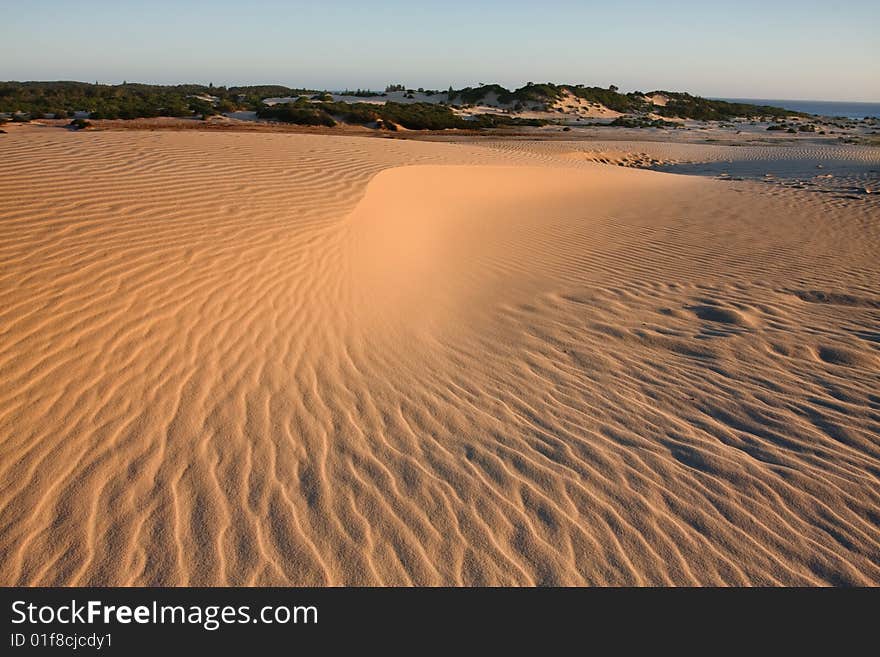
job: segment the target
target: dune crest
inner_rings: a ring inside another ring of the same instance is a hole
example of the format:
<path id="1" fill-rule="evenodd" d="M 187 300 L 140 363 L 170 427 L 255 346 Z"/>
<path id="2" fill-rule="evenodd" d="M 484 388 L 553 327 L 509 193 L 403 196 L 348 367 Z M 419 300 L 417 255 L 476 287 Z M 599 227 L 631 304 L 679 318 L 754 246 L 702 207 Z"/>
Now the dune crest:
<path id="1" fill-rule="evenodd" d="M 365 312 L 396 319 L 409 328 L 434 317 L 435 324 L 468 323 L 500 301 L 524 300 L 543 289 L 570 264 L 571 251 L 588 241 L 590 209 L 595 211 L 606 196 L 620 194 L 632 181 L 615 174 L 598 176 L 581 170 L 526 166 L 420 165 L 381 170 L 370 182 L 363 197 L 347 219 L 351 229 L 352 281 Z M 560 250 L 564 233 L 580 241 Z"/>

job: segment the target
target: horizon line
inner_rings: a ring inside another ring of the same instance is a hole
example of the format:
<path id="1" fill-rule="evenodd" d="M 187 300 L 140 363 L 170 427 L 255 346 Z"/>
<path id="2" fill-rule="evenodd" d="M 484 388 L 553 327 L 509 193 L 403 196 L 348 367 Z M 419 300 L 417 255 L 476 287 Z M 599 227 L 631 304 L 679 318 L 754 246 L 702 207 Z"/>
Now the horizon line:
<path id="1" fill-rule="evenodd" d="M 278 82 L 227 83 L 217 84 L 193 81 L 179 82 L 163 82 L 131 81 L 124 77 L 120 82 L 102 82 L 98 80 L 92 81 L 58 78 L 60 79 L 14 79 L 0 80 L 0 83 L 28 83 L 75 82 L 85 84 L 95 84 L 111 86 L 119 86 L 123 84 L 140 84 L 154 86 L 172 86 L 189 85 L 227 87 L 266 86 L 281 86 L 293 89 L 305 89 L 317 91 L 337 91 L 352 90 L 352 87 L 322 88 L 291 85 Z M 880 100 L 829 99 L 819 98 L 772 98 L 756 96 L 724 96 L 709 94 L 704 95 L 689 91 L 678 91 L 674 93 L 687 93 L 712 100 L 768 100 L 790 102 L 817 102 L 840 103 L 869 104 L 880 104 Z M 554 84 L 558 86 L 581 84 L 585 86 L 596 86 L 602 88 L 607 88 L 600 85 L 590 85 L 583 83 L 552 82 L 547 81 L 532 84 Z M 385 89 L 374 89 L 368 87 L 354 87 L 355 90 L 359 88 L 364 91 L 374 91 L 380 93 Z M 491 82 L 476 86 L 486 86 L 494 84 L 507 88 L 503 84 Z M 654 91 L 673 91 L 669 89 L 654 89 L 647 92 Z M 414 89 L 419 88 L 406 84 L 407 89 Z M 471 85 L 467 85 L 463 87 L 453 87 L 460 90 L 466 88 Z M 624 93 L 631 93 L 637 90 L 632 90 Z M 426 90 L 431 87 L 423 86 Z"/>

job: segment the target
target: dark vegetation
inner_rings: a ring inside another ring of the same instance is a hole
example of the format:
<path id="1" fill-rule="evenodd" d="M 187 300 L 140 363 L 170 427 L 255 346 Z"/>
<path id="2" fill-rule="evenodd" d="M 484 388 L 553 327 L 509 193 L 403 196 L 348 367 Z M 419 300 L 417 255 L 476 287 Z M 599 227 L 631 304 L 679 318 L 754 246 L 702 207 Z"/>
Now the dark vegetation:
<path id="1" fill-rule="evenodd" d="M 383 94 L 379 92 L 366 89 L 361 89 L 359 88 L 354 91 L 347 89 L 340 91 L 338 95 L 357 97 L 367 98 L 380 96 Z"/>
<path id="2" fill-rule="evenodd" d="M 606 124 L 596 124 L 603 125 L 636 128 L 678 128 L 682 127 L 679 123 L 658 119 L 651 119 L 644 117 L 619 117 Z"/>
<path id="3" fill-rule="evenodd" d="M 398 103 L 387 103 L 376 108 L 377 114 L 384 122 L 396 124 L 408 129 L 417 130 L 425 129 L 430 130 L 441 130 L 449 128 L 459 128 L 468 127 L 468 122 L 455 114 L 449 107 L 425 103 L 402 104 Z"/>
<path id="4" fill-rule="evenodd" d="M 119 85 L 107 85 L 62 81 L 58 82 L 0 82 L 0 112 L 26 114 L 30 116 L 53 114 L 60 119 L 71 116 L 76 112 L 88 112 L 92 119 L 129 119 L 145 117 L 170 116 L 181 117 L 202 116 L 241 109 L 257 109 L 263 98 L 275 96 L 290 96 L 316 92 L 273 85 L 230 87 L 215 87 L 211 85 L 179 85 L 169 86 L 126 83 Z M 211 96 L 217 100 L 202 100 L 195 96 Z"/>
<path id="5" fill-rule="evenodd" d="M 479 87 L 469 87 L 457 91 L 450 88 L 447 96 L 450 103 L 473 105 L 477 104 L 491 93 L 497 94 L 499 102 L 503 104 L 520 104 L 531 103 L 545 106 L 555 100 L 561 94 L 561 87 L 551 84 L 535 84 L 530 82 L 521 88 L 511 91 L 497 84 L 484 85 Z"/>
<path id="6" fill-rule="evenodd" d="M 259 116 L 304 125 L 332 125 L 337 121 L 388 126 L 399 125 L 411 129 L 481 128 L 486 127 L 542 125 L 540 121 L 520 119 L 508 116 L 484 115 L 466 118 L 458 116 L 446 105 L 423 103 L 377 105 L 362 103 L 335 103 L 327 92 L 272 85 L 217 87 L 213 85 L 151 85 L 132 83 L 109 85 L 61 81 L 57 82 L 0 82 L 0 113 L 7 113 L 13 120 L 23 121 L 48 115 L 60 118 L 74 118 L 77 112 L 86 112 L 90 119 L 131 119 L 145 117 L 202 117 L 245 109 L 257 111 Z M 627 118 L 633 125 L 666 127 L 665 122 L 648 121 L 644 115 L 652 111 L 664 116 L 706 120 L 729 120 L 734 117 L 771 117 L 781 122 L 785 117 L 806 115 L 779 108 L 711 100 L 684 93 L 660 92 L 670 99 L 665 107 L 651 106 L 640 92 L 622 93 L 612 84 L 609 88 L 529 83 L 512 91 L 495 84 L 447 91 L 447 99 L 451 104 L 474 105 L 494 94 L 502 104 L 510 105 L 516 110 L 528 107 L 548 107 L 567 91 L 581 99 L 636 116 Z M 302 97 L 293 103 L 268 107 L 262 101 L 269 97 Z M 415 91 L 399 83 L 386 86 L 386 93 L 398 91 L 413 99 Z M 378 92 L 358 89 L 350 94 L 365 98 L 385 95 Z M 435 96 L 441 92 L 418 90 Z"/>
<path id="7" fill-rule="evenodd" d="M 393 129 L 398 125 L 411 130 L 427 130 L 492 128 L 508 126 L 543 126 L 543 121 L 492 115 L 481 115 L 468 119 L 458 116 L 448 106 L 426 103 L 405 104 L 392 102 L 382 104 L 330 102 L 310 102 L 304 98 L 294 102 L 261 108 L 257 113 L 260 118 L 268 118 L 303 125 L 334 125 L 336 121 L 361 125 L 372 125 Z"/>
<path id="8" fill-rule="evenodd" d="M 611 85 L 607 88 L 565 84 L 557 85 L 549 83 L 537 84 L 531 82 L 520 88 L 512 91 L 495 84 L 449 91 L 449 102 L 464 104 L 477 104 L 492 93 L 496 94 L 500 104 L 531 104 L 546 107 L 561 97 L 565 90 L 585 101 L 600 104 L 620 113 L 636 113 L 653 111 L 664 116 L 700 120 L 728 120 L 735 117 L 758 116 L 776 117 L 807 116 L 800 113 L 776 107 L 712 100 L 684 93 L 660 91 L 651 92 L 665 95 L 670 99 L 666 107 L 656 106 L 645 100 L 645 95 L 639 92 L 620 93 L 615 85 Z"/>
<path id="9" fill-rule="evenodd" d="M 650 109 L 650 105 L 646 103 L 638 92 L 627 94 L 621 94 L 614 88 L 605 89 L 598 87 L 586 87 L 578 85 L 566 88 L 576 96 L 589 102 L 598 103 L 618 112 L 624 113 Z"/>
<path id="10" fill-rule="evenodd" d="M 402 104 L 396 103 L 387 103 L 379 108 L 379 116 L 384 122 L 396 124 L 408 129 L 417 130 L 425 129 L 432 130 L 441 130 L 449 128 L 460 128 L 467 127 L 466 122 L 448 107 L 425 103 Z"/>
<path id="11" fill-rule="evenodd" d="M 313 104 L 303 99 L 294 102 L 276 104 L 269 106 L 263 106 L 257 110 L 257 117 L 272 119 L 294 124 L 332 127 L 336 125 L 336 121 L 317 104 Z"/>
<path id="12" fill-rule="evenodd" d="M 791 124 L 782 122 L 780 123 L 776 123 L 771 125 L 766 128 L 769 131 L 784 131 L 793 134 L 798 132 L 811 133 L 817 132 L 817 129 L 815 125 L 811 123 L 807 124 L 797 124 L 793 123 Z M 824 130 L 819 133 L 824 135 Z"/>
<path id="13" fill-rule="evenodd" d="M 662 94 L 668 97 L 667 105 L 662 107 L 658 106 L 654 111 L 664 116 L 684 118 L 707 121 L 712 120 L 728 120 L 735 117 L 751 117 L 755 116 L 781 118 L 792 116 L 810 116 L 806 114 L 771 106 L 757 105 L 742 103 L 731 103 L 724 101 L 707 99 L 685 93 L 661 91 L 655 91 L 650 94 Z"/>
<path id="14" fill-rule="evenodd" d="M 448 96 L 448 101 L 452 103 L 459 101 L 462 104 L 477 104 L 493 92 L 497 94 L 500 102 L 505 103 L 510 102 L 511 92 L 498 84 L 491 84 L 473 88 L 469 87 L 457 91 L 450 89 Z"/>

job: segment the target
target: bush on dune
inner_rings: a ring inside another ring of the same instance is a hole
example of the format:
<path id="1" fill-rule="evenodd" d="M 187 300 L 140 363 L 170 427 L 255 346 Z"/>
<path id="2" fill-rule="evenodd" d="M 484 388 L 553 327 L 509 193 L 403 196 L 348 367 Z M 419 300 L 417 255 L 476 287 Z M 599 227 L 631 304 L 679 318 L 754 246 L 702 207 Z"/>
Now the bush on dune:
<path id="1" fill-rule="evenodd" d="M 338 95 L 349 97 L 359 97 L 368 98 L 382 96 L 381 92 L 357 88 L 359 89 L 354 90 L 354 91 L 347 89 L 340 91 Z"/>
<path id="2" fill-rule="evenodd" d="M 581 99 L 593 103 L 597 103 L 615 111 L 623 113 L 646 109 L 646 104 L 639 92 L 634 92 L 630 94 L 621 94 L 615 89 L 606 89 L 598 87 L 586 87 L 577 85 L 566 87 L 572 94 Z"/>
<path id="3" fill-rule="evenodd" d="M 153 85 L 130 83 L 111 85 L 70 81 L 42 82 L 14 82 L 0 82 L 0 112 L 15 112 L 69 116 L 78 111 L 90 112 L 90 118 L 125 119 L 164 116 L 190 117 L 194 115 L 208 115 L 212 113 L 234 111 L 240 108 L 255 107 L 266 97 L 284 97 L 316 92 L 275 85 L 220 87 L 190 84 L 180 85 Z"/>
<path id="4" fill-rule="evenodd" d="M 427 103 L 401 104 L 395 103 L 387 103 L 376 111 L 383 120 L 392 122 L 412 130 L 475 129 L 508 126 L 531 126 L 544 125 L 544 121 L 523 119 L 489 114 L 480 114 L 468 119 L 457 115 L 449 107 Z"/>
<path id="5" fill-rule="evenodd" d="M 328 114 L 323 110 L 319 108 L 303 107 L 299 106 L 295 103 L 285 103 L 261 108 L 257 113 L 257 117 L 272 119 L 294 124 L 300 125 L 323 126 L 332 127 L 336 125 L 336 121 Z"/>
<path id="6" fill-rule="evenodd" d="M 457 115 L 448 107 L 424 103 L 401 104 L 397 103 L 387 103 L 379 108 L 378 113 L 383 120 L 392 122 L 412 130 L 441 130 L 449 128 L 458 128 L 465 127 L 465 121 Z"/>
<path id="7" fill-rule="evenodd" d="M 713 121 L 728 120 L 735 117 L 746 117 L 765 116 L 777 118 L 784 118 L 790 116 L 809 116 L 805 114 L 778 107 L 712 100 L 684 93 L 661 91 L 655 91 L 650 93 L 664 95 L 669 99 L 666 105 L 654 108 L 657 113 L 666 116 L 684 118 L 705 121 Z"/>
<path id="8" fill-rule="evenodd" d="M 448 93 L 448 101 L 453 102 L 460 99 L 460 104 L 464 104 L 473 105 L 478 104 L 490 94 L 495 93 L 501 99 L 510 95 L 510 91 L 503 87 L 497 84 L 490 84 L 473 88 L 467 87 L 457 91 L 451 90 Z"/>
<path id="9" fill-rule="evenodd" d="M 618 117 L 609 123 L 604 125 L 619 127 L 640 128 L 681 128 L 680 124 L 673 122 L 660 119 L 650 119 L 642 117 Z"/>
<path id="10" fill-rule="evenodd" d="M 384 104 L 331 102 L 311 102 L 302 98 L 292 103 L 264 107 L 258 110 L 258 116 L 301 125 L 334 125 L 336 120 L 359 125 L 375 124 L 379 127 L 395 130 L 398 125 L 410 130 L 477 129 L 509 126 L 544 126 L 544 121 L 486 114 L 477 115 L 469 118 L 459 116 L 449 106 L 427 103 L 412 103 L 408 104 L 389 102 Z"/>
<path id="11" fill-rule="evenodd" d="M 459 104 L 477 104 L 491 94 L 495 94 L 501 104 L 513 104 L 517 110 L 525 109 L 526 104 L 535 104 L 547 107 L 560 98 L 566 90 L 578 98 L 594 103 L 598 103 L 616 111 L 625 112 L 643 108 L 645 103 L 640 94 L 635 92 L 631 94 L 621 94 L 614 88 L 587 87 L 580 85 L 541 83 L 529 83 L 513 91 L 496 84 L 484 85 L 474 88 L 469 87 L 456 91 L 450 90 L 449 95 L 450 101 Z"/>
<path id="12" fill-rule="evenodd" d="M 89 112 L 92 118 L 123 119 L 163 116 L 190 117 L 247 108 L 262 112 L 265 97 L 312 97 L 318 102 L 332 102 L 332 97 L 325 92 L 274 85 L 215 87 L 211 84 L 153 85 L 130 83 L 107 85 L 68 81 L 44 82 L 14 82 L 0 82 L 0 112 L 33 115 L 53 114 L 64 117 L 79 111 Z M 513 91 L 496 84 L 448 91 L 449 102 L 474 106 L 494 93 L 500 102 L 523 110 L 530 106 L 549 107 L 567 91 L 588 102 L 600 104 L 620 112 L 642 112 L 651 109 L 663 115 L 703 120 L 724 120 L 736 116 L 762 116 L 780 118 L 802 114 L 779 108 L 711 100 L 684 93 L 656 91 L 670 98 L 666 106 L 652 108 L 639 93 L 622 94 L 614 86 L 606 88 L 531 82 Z M 411 111 L 400 109 L 388 110 L 411 124 L 422 128 L 467 127 L 459 124 L 457 118 L 413 102 Z M 400 83 L 386 87 L 386 93 L 402 91 L 414 98 L 413 91 Z M 357 90 L 354 95 L 373 96 L 378 92 Z"/>

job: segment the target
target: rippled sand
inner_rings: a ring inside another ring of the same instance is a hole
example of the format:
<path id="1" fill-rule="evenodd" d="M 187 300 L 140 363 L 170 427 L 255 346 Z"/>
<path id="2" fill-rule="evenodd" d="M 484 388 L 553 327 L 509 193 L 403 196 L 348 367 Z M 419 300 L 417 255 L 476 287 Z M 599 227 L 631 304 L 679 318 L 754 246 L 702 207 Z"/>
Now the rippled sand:
<path id="1" fill-rule="evenodd" d="M 880 215 L 875 195 L 857 199 L 747 181 L 729 182 L 608 166 L 572 154 L 572 146 L 508 147 L 284 134 L 168 132 L 75 132 L 23 127 L 0 138 L 0 584 L 255 584 L 879 584 L 880 566 Z"/>

